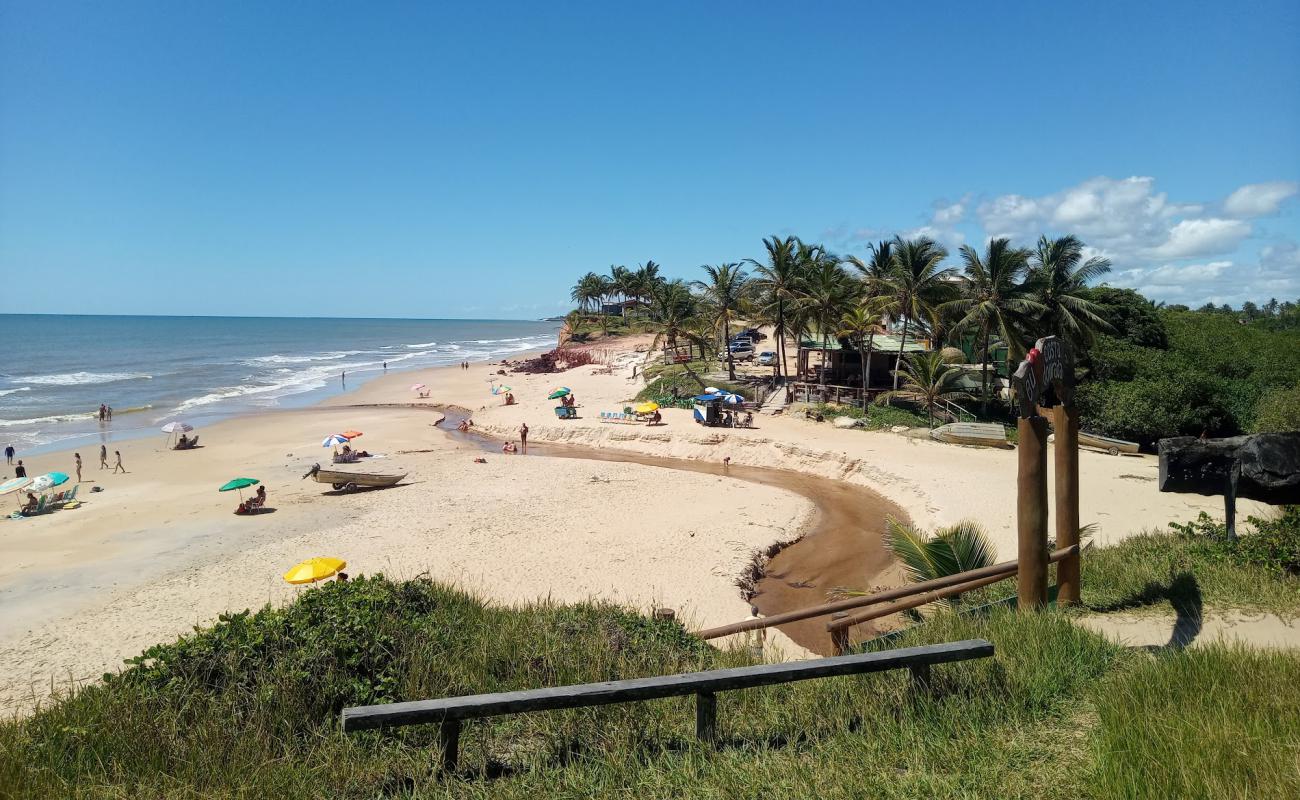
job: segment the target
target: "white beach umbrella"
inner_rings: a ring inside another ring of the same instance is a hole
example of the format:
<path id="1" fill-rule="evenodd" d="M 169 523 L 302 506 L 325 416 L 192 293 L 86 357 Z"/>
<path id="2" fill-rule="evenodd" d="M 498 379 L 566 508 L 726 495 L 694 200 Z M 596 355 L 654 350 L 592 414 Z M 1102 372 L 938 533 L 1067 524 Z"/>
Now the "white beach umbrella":
<path id="1" fill-rule="evenodd" d="M 716 387 L 705 387 L 704 394 L 708 394 L 721 393 L 720 389 Z"/>
<path id="2" fill-rule="evenodd" d="M 183 433 L 192 431 L 193 427 L 190 425 L 181 421 L 173 421 L 162 426 L 161 430 L 170 434 L 179 432 Z"/>
<path id="3" fill-rule="evenodd" d="M 13 478 L 0 484 L 0 496 L 19 491 L 29 486 L 33 480 L 30 476 L 29 477 Z"/>
<path id="4" fill-rule="evenodd" d="M 322 445 L 324 448 L 346 443 L 350 441 L 347 437 L 340 434 L 332 434 L 323 440 Z"/>

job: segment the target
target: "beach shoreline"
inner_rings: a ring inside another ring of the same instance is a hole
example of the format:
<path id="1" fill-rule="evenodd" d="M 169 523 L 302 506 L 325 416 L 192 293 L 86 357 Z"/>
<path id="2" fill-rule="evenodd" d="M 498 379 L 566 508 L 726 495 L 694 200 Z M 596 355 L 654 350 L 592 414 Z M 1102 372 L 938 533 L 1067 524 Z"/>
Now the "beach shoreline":
<path id="1" fill-rule="evenodd" d="M 620 409 L 642 385 L 631 373 L 645 343 L 631 340 L 601 347 L 615 363 L 541 375 L 514 374 L 497 362 L 390 373 L 312 407 L 246 414 L 199 430 L 204 447 L 182 453 L 144 444 L 122 447 L 128 474 L 112 476 L 98 470 L 94 453 L 82 452 L 86 475 L 107 488 L 100 494 L 80 490 L 85 506 L 21 521 L 0 520 L 0 600 L 7 612 L 0 634 L 0 709 L 27 709 L 51 685 L 92 679 L 149 646 L 231 611 L 288 601 L 300 590 L 285 585 L 279 574 L 300 559 L 323 554 L 344 557 L 354 573 L 382 572 L 396 578 L 429 573 L 496 602 L 605 599 L 638 608 L 669 607 L 691 628 L 738 622 L 752 612 L 734 583 L 756 550 L 797 539 L 813 524 L 819 509 L 796 492 L 719 475 L 633 463 L 635 455 L 707 464 L 785 470 L 812 480 L 829 478 L 871 492 L 924 528 L 972 517 L 985 525 L 1001 555 L 1014 554 L 1014 451 L 980 450 L 873 432 L 844 431 L 794 418 L 757 415 L 755 429 L 700 429 L 686 410 L 667 409 L 660 427 L 602 424 L 596 411 Z M 1213 499 L 1154 492 L 1155 458 L 1081 454 L 1084 522 L 1100 522 L 1099 544 L 1217 507 Z M 301 476 L 315 462 L 329 462 L 321 437 L 350 427 L 365 431 L 357 446 L 382 454 L 361 469 L 410 474 L 404 486 L 337 497 Z M 529 423 L 530 442 L 574 446 L 622 457 L 611 461 L 499 456 L 436 428 L 438 406 L 464 407 L 484 434 L 517 441 L 520 423 Z M 861 589 L 897 581 L 864 555 L 858 564 L 831 549 L 822 555 L 847 572 L 789 576 L 774 559 L 770 579 L 784 582 L 809 606 L 840 585 Z M 260 478 L 270 491 L 271 513 L 246 518 L 230 514 L 237 499 L 215 488 L 238 475 Z M 558 421 L 544 396 L 559 382 L 574 389 L 581 419 Z M 70 452 L 33 456 L 31 474 L 68 467 Z M 493 382 L 510 384 L 520 403 L 509 407 L 488 391 Z M 805 650 L 775 631 L 768 644 L 795 656 Z M 427 383 L 429 398 L 414 397 L 411 382 Z M 770 614 L 769 595 L 754 604 Z"/>

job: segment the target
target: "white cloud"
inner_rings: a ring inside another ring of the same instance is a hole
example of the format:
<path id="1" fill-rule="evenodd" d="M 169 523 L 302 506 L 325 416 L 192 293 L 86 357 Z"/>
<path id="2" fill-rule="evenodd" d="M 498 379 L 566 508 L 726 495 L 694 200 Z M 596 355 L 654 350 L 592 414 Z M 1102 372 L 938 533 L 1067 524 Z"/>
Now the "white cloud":
<path id="1" fill-rule="evenodd" d="M 1179 221 L 1169 231 L 1167 241 L 1149 250 L 1150 255 L 1157 258 L 1187 258 L 1231 252 L 1253 231 L 1251 225 L 1245 221 L 1211 218 L 1207 219 L 1191 219 Z"/>
<path id="2" fill-rule="evenodd" d="M 1225 199 L 1223 206 L 1225 213 L 1234 217 L 1257 217 L 1275 214 L 1282 202 L 1296 194 L 1300 189 L 1300 184 L 1288 181 L 1273 181 L 1264 183 L 1244 185 L 1233 192 Z"/>
<path id="3" fill-rule="evenodd" d="M 1282 276 L 1289 274 L 1293 277 L 1300 276 L 1300 245 L 1291 241 L 1283 241 L 1278 243 L 1264 247 L 1260 252 L 1260 263 L 1262 268 L 1272 273 L 1276 273 Z"/>

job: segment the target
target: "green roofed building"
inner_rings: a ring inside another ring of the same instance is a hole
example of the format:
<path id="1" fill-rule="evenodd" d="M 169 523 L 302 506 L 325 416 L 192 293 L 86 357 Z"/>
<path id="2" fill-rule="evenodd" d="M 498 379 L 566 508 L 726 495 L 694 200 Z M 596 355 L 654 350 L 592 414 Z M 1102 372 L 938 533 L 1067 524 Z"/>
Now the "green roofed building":
<path id="1" fill-rule="evenodd" d="M 832 337 L 824 344 L 818 339 L 802 339 L 799 344 L 796 379 L 805 382 L 858 388 L 862 388 L 862 376 L 861 359 L 856 345 Z M 868 354 L 868 391 L 878 391 L 892 388 L 894 363 L 899 351 L 900 337 L 892 334 L 876 334 L 871 341 L 871 349 Z M 909 337 L 902 348 L 904 355 L 930 352 L 933 348 L 929 339 Z"/>

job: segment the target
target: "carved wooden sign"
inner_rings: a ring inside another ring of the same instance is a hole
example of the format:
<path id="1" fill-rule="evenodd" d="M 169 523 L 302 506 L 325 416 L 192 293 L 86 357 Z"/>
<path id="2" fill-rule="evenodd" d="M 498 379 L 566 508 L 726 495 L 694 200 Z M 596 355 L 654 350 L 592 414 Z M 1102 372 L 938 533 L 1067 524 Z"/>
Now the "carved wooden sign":
<path id="1" fill-rule="evenodd" d="M 1300 431 L 1201 440 L 1191 437 L 1166 438 L 1159 441 L 1159 490 L 1165 492 L 1223 495 L 1234 481 L 1236 496 L 1273 504 L 1300 504 Z"/>
<path id="2" fill-rule="evenodd" d="M 1021 418 L 1039 417 L 1038 408 L 1049 408 L 1059 405 L 1072 405 L 1074 398 L 1074 361 L 1069 345 L 1055 335 L 1038 339 L 1011 377 Z"/>

